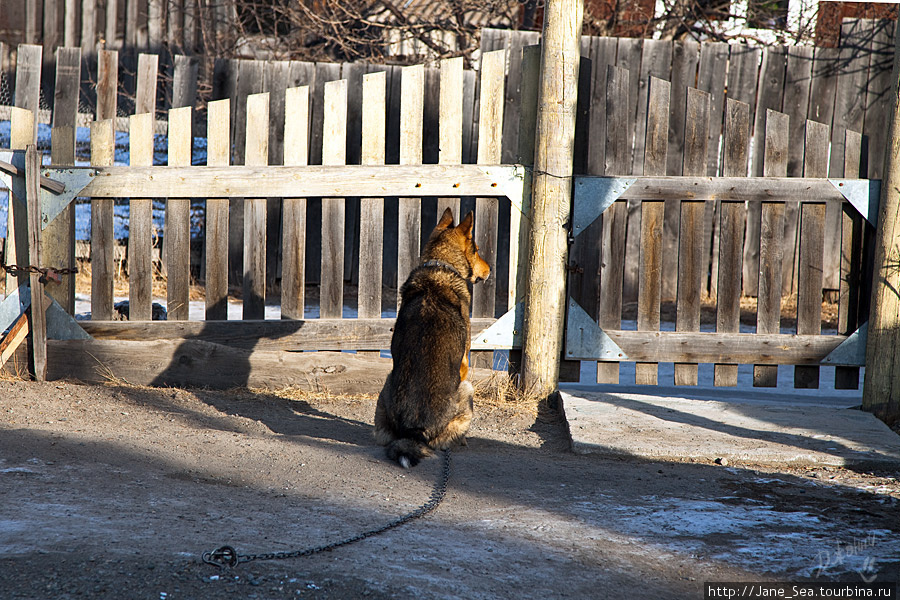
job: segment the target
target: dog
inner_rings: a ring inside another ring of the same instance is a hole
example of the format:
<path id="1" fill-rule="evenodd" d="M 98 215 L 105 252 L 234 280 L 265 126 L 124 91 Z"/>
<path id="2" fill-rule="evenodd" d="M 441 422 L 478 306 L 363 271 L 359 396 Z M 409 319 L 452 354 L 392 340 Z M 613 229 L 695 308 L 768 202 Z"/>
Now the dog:
<path id="1" fill-rule="evenodd" d="M 453 213 L 447 208 L 425 246 L 418 266 L 412 271 L 400 290 L 401 302 L 391 341 L 393 368 L 387 378 L 376 405 L 374 434 L 377 442 L 386 447 L 386 457 L 408 468 L 457 442 L 464 443 L 473 415 L 474 388 L 467 378 L 469 368 L 468 357 L 471 342 L 470 315 L 472 285 L 489 277 L 490 267 L 480 255 L 473 237 L 473 213 L 469 213 L 458 226 L 453 226 Z"/>

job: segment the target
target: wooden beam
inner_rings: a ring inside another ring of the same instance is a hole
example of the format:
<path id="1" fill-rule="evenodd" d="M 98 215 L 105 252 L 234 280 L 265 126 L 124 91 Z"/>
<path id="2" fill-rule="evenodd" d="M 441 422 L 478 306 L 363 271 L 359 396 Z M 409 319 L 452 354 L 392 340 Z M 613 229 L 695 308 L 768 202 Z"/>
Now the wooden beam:
<path id="1" fill-rule="evenodd" d="M 79 195 L 97 198 L 111 198 L 137 196 L 170 197 L 333 197 L 366 196 L 444 197 L 449 196 L 502 196 L 515 193 L 520 199 L 524 172 L 521 167 L 494 165 L 467 165 L 370 165 L 328 166 L 274 166 L 116 167 L 90 168 L 96 175 Z"/>
<path id="2" fill-rule="evenodd" d="M 647 332 L 612 330 L 603 330 L 623 350 L 629 361 L 749 364 L 762 362 L 769 365 L 784 364 L 817 364 L 845 340 L 848 336 L 828 335 L 751 334 L 702 332 Z"/>
<path id="3" fill-rule="evenodd" d="M 31 265 L 41 267 L 41 205 L 39 181 L 41 160 L 41 154 L 33 144 L 26 148 L 25 169 L 29 260 Z M 31 327 L 35 377 L 37 381 L 45 381 L 47 372 L 47 328 L 44 298 L 44 277 L 39 273 L 32 272 L 29 277 L 32 297 L 31 310 Z"/>
<path id="4" fill-rule="evenodd" d="M 313 391 L 327 391 L 337 394 L 378 394 L 392 366 L 390 359 L 338 352 L 286 352 L 238 349 L 197 340 L 154 340 L 150 341 L 50 340 L 48 344 L 49 380 L 76 379 L 89 383 L 127 382 L 131 384 L 165 386 L 182 385 L 224 389 L 240 386 L 276 388 L 294 386 Z M 478 380 L 491 376 L 488 370 L 472 370 L 469 377 Z"/>
<path id="5" fill-rule="evenodd" d="M 115 321 L 84 321 L 80 323 L 88 334 L 99 340 L 164 340 L 177 341 L 196 340 L 246 349 L 297 351 L 322 350 L 380 350 L 389 348 L 394 324 L 394 319 L 313 319 L 309 320 L 295 320 L 193 321 L 157 321 L 151 322 Z M 495 323 L 495 319 L 472 319 L 473 340 L 477 338 L 478 334 Z"/>
<path id="6" fill-rule="evenodd" d="M 0 369 L 2 369 L 3 365 L 14 355 L 19 347 L 26 338 L 30 331 L 27 314 L 23 313 L 20 316 L 11 327 L 6 336 L 0 339 Z"/>
<path id="7" fill-rule="evenodd" d="M 549 0 L 545 6 L 541 53 L 541 80 L 538 95 L 538 115 L 535 138 L 535 151 L 526 282 L 522 376 L 522 388 L 548 398 L 558 387 L 566 302 L 566 268 L 568 249 L 568 222 L 571 202 L 577 96 L 580 64 L 580 43 L 584 5 L 584 0 Z"/>
<path id="8" fill-rule="evenodd" d="M 895 35 L 895 50 L 892 79 L 891 100 L 893 104 L 884 157 L 884 175 L 875 241 L 874 277 L 868 333 L 863 401 L 863 408 L 871 411 L 890 424 L 900 419 L 900 315 L 900 270 L 897 265 L 900 260 L 900 35 Z"/>

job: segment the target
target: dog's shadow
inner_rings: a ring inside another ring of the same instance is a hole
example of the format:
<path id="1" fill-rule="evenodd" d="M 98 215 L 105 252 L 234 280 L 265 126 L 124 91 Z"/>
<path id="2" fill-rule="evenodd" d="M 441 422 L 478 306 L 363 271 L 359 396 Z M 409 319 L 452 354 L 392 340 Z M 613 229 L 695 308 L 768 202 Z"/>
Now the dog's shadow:
<path id="1" fill-rule="evenodd" d="M 223 393 L 212 391 L 197 391 L 196 394 L 199 399 L 226 415 L 254 421 L 263 425 L 273 433 L 309 441 L 313 440 L 328 441 L 360 447 L 371 447 L 374 443 L 372 436 L 372 423 L 346 417 L 324 410 L 322 406 L 313 406 L 308 400 L 287 398 L 264 391 L 252 390 L 244 390 L 240 392 Z M 365 411 L 371 410 L 366 402 Z"/>

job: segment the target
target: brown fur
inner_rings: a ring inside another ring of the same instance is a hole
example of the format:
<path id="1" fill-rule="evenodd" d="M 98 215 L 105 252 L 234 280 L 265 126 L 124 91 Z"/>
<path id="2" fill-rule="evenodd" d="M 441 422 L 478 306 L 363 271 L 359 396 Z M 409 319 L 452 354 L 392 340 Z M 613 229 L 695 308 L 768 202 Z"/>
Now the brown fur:
<path id="1" fill-rule="evenodd" d="M 427 243 L 420 262 L 400 289 L 401 303 L 391 342 L 393 367 L 378 398 L 375 416 L 375 438 L 386 450 L 387 456 L 405 467 L 412 466 L 435 451 L 463 441 L 472 419 L 473 386 L 466 380 L 471 337 L 469 320 L 472 284 L 487 278 L 490 272 L 489 266 L 479 255 L 473 236 L 473 216 L 470 212 L 458 227 L 453 227 L 453 213 L 447 208 Z"/>

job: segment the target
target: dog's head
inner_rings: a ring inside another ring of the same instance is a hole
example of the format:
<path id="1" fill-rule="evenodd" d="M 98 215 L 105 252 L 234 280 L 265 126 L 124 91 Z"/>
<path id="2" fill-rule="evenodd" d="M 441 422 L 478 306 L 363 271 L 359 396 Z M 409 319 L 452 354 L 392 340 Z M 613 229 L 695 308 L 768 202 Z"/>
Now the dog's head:
<path id="1" fill-rule="evenodd" d="M 468 281 L 475 283 L 487 279 L 490 274 L 490 268 L 487 262 L 480 256 L 478 247 L 474 239 L 474 215 L 470 211 L 458 226 L 453 227 L 453 213 L 448 207 L 443 214 L 429 240 L 423 253 L 423 260 L 434 259 L 443 260 L 458 270 Z"/>

